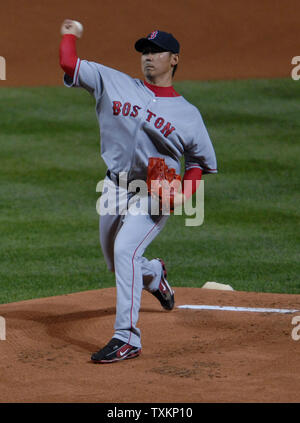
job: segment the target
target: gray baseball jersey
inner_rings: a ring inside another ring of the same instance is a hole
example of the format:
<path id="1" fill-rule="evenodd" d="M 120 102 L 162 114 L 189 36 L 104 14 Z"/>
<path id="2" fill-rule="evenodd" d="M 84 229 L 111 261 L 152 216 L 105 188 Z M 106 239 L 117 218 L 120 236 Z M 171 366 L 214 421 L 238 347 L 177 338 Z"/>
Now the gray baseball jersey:
<path id="1" fill-rule="evenodd" d="M 101 155 L 109 170 L 114 173 L 127 172 L 129 180 L 146 178 L 149 157 L 164 157 L 167 165 L 176 169 L 177 173 L 180 173 L 180 159 L 184 154 L 186 171 L 192 167 L 200 167 L 204 173 L 216 173 L 217 169 L 215 153 L 210 139 L 198 109 L 187 101 L 182 96 L 174 97 L 158 97 L 140 81 L 114 69 L 96 63 L 78 59 L 73 80 L 65 74 L 65 85 L 82 87 L 89 91 L 96 99 L 96 112 L 100 127 L 101 145 Z"/>
<path id="2" fill-rule="evenodd" d="M 121 172 L 127 172 L 129 181 L 136 179 L 146 180 L 149 157 L 163 157 L 168 166 L 174 168 L 180 174 L 180 158 L 184 156 L 186 170 L 194 167 L 201 168 L 204 173 L 217 173 L 216 158 L 212 144 L 198 109 L 181 96 L 167 97 L 158 97 L 141 81 L 116 70 L 96 63 L 78 59 L 73 79 L 65 74 L 64 82 L 67 87 L 83 87 L 94 96 L 96 103 L 96 112 L 100 127 L 101 147 L 101 155 L 111 173 L 117 175 Z M 149 260 L 143 256 L 145 250 L 165 226 L 168 216 L 153 216 L 148 214 L 148 198 L 141 198 L 141 204 L 146 213 L 137 215 L 131 212 L 132 203 L 125 215 L 120 214 L 100 216 L 100 242 L 108 268 L 115 272 L 117 289 L 117 301 L 114 337 L 137 347 L 141 347 L 141 333 L 137 326 L 142 290 L 157 291 L 162 275 L 162 267 L 159 259 Z M 116 183 L 106 176 L 104 189 L 113 193 Z M 116 186 L 119 195 L 126 194 L 126 189 Z"/>

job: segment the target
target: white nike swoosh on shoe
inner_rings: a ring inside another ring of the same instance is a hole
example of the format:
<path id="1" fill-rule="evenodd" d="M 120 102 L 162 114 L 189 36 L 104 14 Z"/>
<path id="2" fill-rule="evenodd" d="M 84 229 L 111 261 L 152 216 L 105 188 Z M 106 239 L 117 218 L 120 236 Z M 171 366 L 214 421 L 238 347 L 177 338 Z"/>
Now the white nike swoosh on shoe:
<path id="1" fill-rule="evenodd" d="M 121 357 L 125 355 L 130 349 L 129 347 L 128 349 L 127 349 L 123 352 L 120 351 L 120 355 Z"/>

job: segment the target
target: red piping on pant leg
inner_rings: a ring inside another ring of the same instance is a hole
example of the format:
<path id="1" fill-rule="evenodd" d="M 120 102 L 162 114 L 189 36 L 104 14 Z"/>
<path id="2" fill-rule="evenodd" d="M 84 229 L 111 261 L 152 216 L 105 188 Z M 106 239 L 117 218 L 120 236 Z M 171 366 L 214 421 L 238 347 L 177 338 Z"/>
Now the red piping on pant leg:
<path id="1" fill-rule="evenodd" d="M 134 282 L 134 258 L 136 253 L 138 249 L 153 230 L 158 224 L 157 222 L 145 236 L 144 238 L 137 247 L 135 251 L 134 252 L 132 259 L 133 276 L 132 281 L 132 301 L 130 314 L 131 314 L 130 318 L 131 324 L 131 328 L 132 326 L 132 318 L 133 304 L 133 300 Z M 131 335 L 131 331 L 130 333 L 129 340 L 128 339 L 128 344 L 130 344 Z"/>

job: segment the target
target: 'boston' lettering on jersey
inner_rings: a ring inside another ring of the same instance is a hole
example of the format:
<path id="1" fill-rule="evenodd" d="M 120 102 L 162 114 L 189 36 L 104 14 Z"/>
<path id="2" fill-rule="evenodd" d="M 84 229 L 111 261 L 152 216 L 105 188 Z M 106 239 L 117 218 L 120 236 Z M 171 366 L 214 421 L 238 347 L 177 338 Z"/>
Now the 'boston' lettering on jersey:
<path id="1" fill-rule="evenodd" d="M 161 117 L 157 117 L 156 113 L 151 112 L 151 110 L 147 109 L 147 116 L 146 121 L 154 123 L 155 128 L 160 129 L 162 134 L 167 138 L 175 129 L 170 122 L 165 123 L 165 119 Z M 132 106 L 129 102 L 124 103 L 124 105 L 119 101 L 113 101 L 113 115 L 117 116 L 121 114 L 125 116 L 137 117 L 141 107 L 136 105 Z"/>

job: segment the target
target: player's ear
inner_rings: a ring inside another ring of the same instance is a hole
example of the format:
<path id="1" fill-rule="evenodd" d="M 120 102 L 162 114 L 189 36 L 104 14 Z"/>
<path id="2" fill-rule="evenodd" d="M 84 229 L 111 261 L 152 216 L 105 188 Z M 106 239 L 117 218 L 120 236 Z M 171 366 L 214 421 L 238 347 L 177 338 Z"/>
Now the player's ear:
<path id="1" fill-rule="evenodd" d="M 178 64 L 179 60 L 179 56 L 178 54 L 174 54 L 172 53 L 171 61 L 171 65 L 174 66 Z"/>

